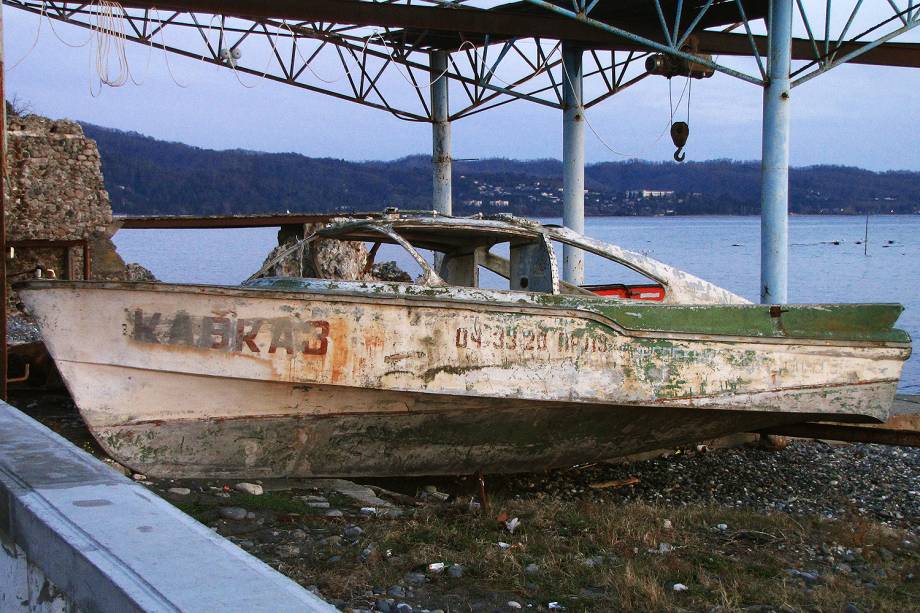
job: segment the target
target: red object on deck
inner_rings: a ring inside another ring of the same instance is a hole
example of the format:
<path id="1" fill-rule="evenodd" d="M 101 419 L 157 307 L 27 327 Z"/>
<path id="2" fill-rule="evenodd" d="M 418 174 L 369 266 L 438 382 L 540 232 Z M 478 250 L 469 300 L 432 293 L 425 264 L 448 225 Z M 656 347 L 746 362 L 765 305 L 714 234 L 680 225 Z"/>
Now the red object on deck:
<path id="1" fill-rule="evenodd" d="M 662 286 L 655 284 L 625 285 L 624 284 L 604 284 L 600 285 L 586 285 L 582 287 L 598 295 L 625 299 L 642 300 L 659 302 L 663 300 L 665 296 L 665 291 Z"/>

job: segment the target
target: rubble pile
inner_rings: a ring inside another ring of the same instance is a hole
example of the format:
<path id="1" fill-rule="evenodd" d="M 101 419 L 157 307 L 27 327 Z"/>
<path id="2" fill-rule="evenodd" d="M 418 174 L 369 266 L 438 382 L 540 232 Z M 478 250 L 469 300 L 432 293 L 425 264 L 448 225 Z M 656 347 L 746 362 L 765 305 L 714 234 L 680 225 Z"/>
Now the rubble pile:
<path id="1" fill-rule="evenodd" d="M 399 268 L 394 261 L 374 263 L 369 270 L 365 270 L 368 261 L 369 251 L 364 243 L 319 239 L 303 245 L 302 249 L 297 246 L 301 238 L 308 237 L 322 226 L 318 224 L 306 224 L 301 227 L 284 227 L 279 233 L 279 245 L 270 252 L 263 263 L 259 277 L 295 277 L 333 279 L 347 281 L 373 281 L 412 282 L 410 275 Z"/>

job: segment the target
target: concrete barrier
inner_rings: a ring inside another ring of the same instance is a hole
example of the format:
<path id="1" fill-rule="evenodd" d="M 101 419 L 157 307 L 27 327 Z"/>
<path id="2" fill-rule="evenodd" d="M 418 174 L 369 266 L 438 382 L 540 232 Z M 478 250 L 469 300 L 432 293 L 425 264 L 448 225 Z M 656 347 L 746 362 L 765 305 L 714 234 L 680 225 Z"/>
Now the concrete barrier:
<path id="1" fill-rule="evenodd" d="M 335 608 L 168 504 L 150 491 L 119 474 L 6 403 L 0 402 L 0 611 L 165 612 L 268 612 L 334 612 Z"/>

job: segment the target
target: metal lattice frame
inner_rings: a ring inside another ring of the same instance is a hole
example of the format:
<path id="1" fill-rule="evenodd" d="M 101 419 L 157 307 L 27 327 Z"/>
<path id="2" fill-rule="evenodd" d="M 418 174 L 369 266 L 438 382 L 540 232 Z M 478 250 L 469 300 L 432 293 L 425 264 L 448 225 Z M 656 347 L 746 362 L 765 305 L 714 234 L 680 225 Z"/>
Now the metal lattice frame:
<path id="1" fill-rule="evenodd" d="M 796 0 L 799 18 L 806 32 L 814 57 L 801 66 L 792 71 L 792 87 L 797 86 L 835 67 L 858 58 L 920 25 L 920 6 L 913 0 L 888 0 L 884 3 L 876 3 L 891 11 L 886 18 L 852 34 L 861 12 L 865 10 L 864 0 L 857 0 L 853 8 L 847 12 L 847 20 L 838 28 L 832 28 L 832 0 L 825 0 L 823 35 L 816 36 L 812 27 L 815 17 L 810 17 L 801 0 Z"/>
<path id="2" fill-rule="evenodd" d="M 116 2 L 70 2 L 31 0 L 3 0 L 4 4 L 45 17 L 236 71 L 390 112 L 402 120 L 431 122 L 430 83 L 430 54 L 446 30 L 404 29 L 391 25 L 370 26 L 378 11 L 357 24 L 232 16 L 226 14 L 124 7 Z M 585 47 L 585 108 L 589 108 L 647 77 L 642 59 L 651 52 L 664 53 L 763 87 L 768 83 L 765 60 L 770 46 L 761 15 L 748 16 L 743 0 L 646 0 L 657 16 L 657 29 L 640 33 L 595 18 L 600 9 L 610 7 L 615 0 L 571 0 L 571 5 L 562 1 L 525 0 L 566 22 L 578 22 L 583 31 L 562 33 L 586 38 L 584 30 L 602 35 L 579 43 Z M 535 36 L 499 36 L 475 32 L 467 36 L 455 33 L 445 77 L 453 83 L 451 121 L 519 100 L 562 110 L 564 73 L 561 56 L 561 40 Z M 800 64 L 793 69 L 793 87 L 844 63 L 860 59 L 920 24 L 920 4 L 913 0 L 856 0 L 839 16 L 832 11 L 833 0 L 808 3 L 824 9 L 807 11 L 803 0 L 796 0 L 798 28 L 805 36 L 793 40 L 793 56 Z M 448 25 L 459 9 L 487 24 L 492 14 L 471 0 L 360 0 L 340 4 L 361 8 L 434 11 Z M 696 51 L 751 56 L 754 68 L 748 71 L 697 55 Z M 701 28 L 712 11 L 737 20 L 727 28 Z M 887 10 L 886 18 L 866 24 L 864 17 L 869 5 Z M 164 2 L 168 6 L 208 3 Z M 328 2 L 317 13 L 336 8 Z M 405 84 L 413 94 L 405 96 Z"/>
<path id="3" fill-rule="evenodd" d="M 422 35 L 411 38 L 405 30 L 318 22 L 292 22 L 276 19 L 247 19 L 222 15 L 152 9 L 133 9 L 103 4 L 29 0 L 4 0 L 4 4 L 53 20 L 219 66 L 247 75 L 263 78 L 386 111 L 408 121 L 432 121 L 429 93 L 431 48 Z M 455 84 L 451 121 L 522 99 L 560 110 L 563 96 L 560 42 L 538 38 L 491 41 L 487 35 L 484 40 L 464 41 L 451 52 L 446 77 Z M 633 51 L 592 50 L 586 57 L 586 90 L 593 94 L 584 104 L 592 106 L 646 77 L 642 59 L 648 53 Z M 414 94 L 405 97 L 406 84 Z"/>
<path id="4" fill-rule="evenodd" d="M 865 18 L 869 5 L 863 0 L 853 0 L 852 5 L 845 13 L 846 19 L 834 24 L 833 0 L 824 0 L 822 11 L 808 11 L 802 0 L 796 0 L 798 25 L 808 38 L 793 40 L 794 58 L 805 63 L 792 71 L 794 87 L 844 63 L 854 61 L 920 25 L 920 5 L 914 0 L 876 0 L 871 6 L 886 9 L 887 15 L 878 21 L 872 20 L 859 30 L 855 25 Z M 641 35 L 592 17 L 592 13 L 603 0 L 571 0 L 572 9 L 543 0 L 525 0 L 532 4 L 655 51 L 700 64 L 727 75 L 764 87 L 769 82 L 764 56 L 768 55 L 769 41 L 767 36 L 755 34 L 758 25 L 747 17 L 742 0 L 731 0 L 737 8 L 737 26 L 742 27 L 749 46 L 749 55 L 755 59 L 757 72 L 746 72 L 690 53 L 686 45 L 696 36 L 701 51 L 714 42 L 709 30 L 697 31 L 696 27 L 717 2 L 708 0 L 697 10 L 689 11 L 685 9 L 683 0 L 678 0 L 672 11 L 667 11 L 661 0 L 651 0 L 659 19 L 660 32 L 653 35 Z M 822 28 L 814 27 L 815 22 Z"/>

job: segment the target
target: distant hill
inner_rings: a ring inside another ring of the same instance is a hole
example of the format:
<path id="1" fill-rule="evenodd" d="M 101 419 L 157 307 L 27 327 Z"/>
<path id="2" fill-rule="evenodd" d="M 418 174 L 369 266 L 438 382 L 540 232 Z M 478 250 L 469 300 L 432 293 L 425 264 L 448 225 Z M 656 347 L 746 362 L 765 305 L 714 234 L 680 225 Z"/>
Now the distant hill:
<path id="1" fill-rule="evenodd" d="M 431 179 L 429 158 L 419 155 L 392 161 L 353 162 L 329 158 L 312 158 L 293 153 L 273 154 L 242 150 L 208 150 L 84 123 L 85 134 L 98 141 L 106 183 L 116 214 L 239 214 L 261 212 L 318 212 L 379 210 L 389 205 L 405 209 L 430 209 Z M 760 163 L 719 160 L 683 163 L 632 161 L 595 163 L 586 167 L 586 213 L 592 215 L 754 214 L 759 213 Z M 522 161 L 503 159 L 486 159 L 454 163 L 454 210 L 456 214 L 507 212 L 537 216 L 561 215 L 561 162 L 553 159 Z M 920 173 L 903 171 L 877 172 L 843 166 L 816 166 L 791 169 L 791 210 L 798 213 L 920 212 Z"/>

